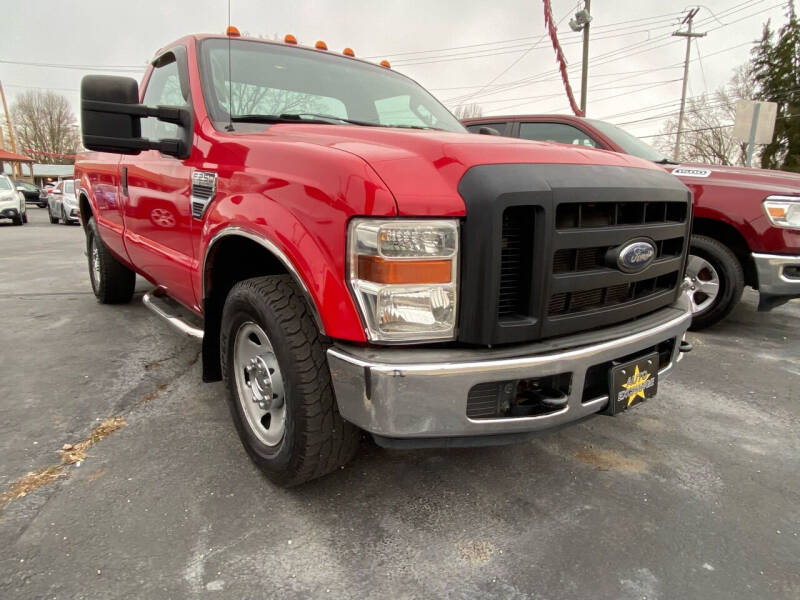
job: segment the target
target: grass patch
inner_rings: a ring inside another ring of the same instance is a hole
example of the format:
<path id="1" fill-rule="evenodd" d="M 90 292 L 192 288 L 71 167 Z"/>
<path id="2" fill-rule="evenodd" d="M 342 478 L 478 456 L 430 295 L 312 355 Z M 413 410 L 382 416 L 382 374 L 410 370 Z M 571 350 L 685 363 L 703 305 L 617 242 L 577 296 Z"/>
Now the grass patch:
<path id="1" fill-rule="evenodd" d="M 30 493 L 62 477 L 68 476 L 64 469 L 68 466 L 82 461 L 87 458 L 89 448 L 122 427 L 126 424 L 123 417 L 111 417 L 103 421 L 92 430 L 88 437 L 74 444 L 66 444 L 60 449 L 61 457 L 60 464 L 49 466 L 38 471 L 32 472 L 9 484 L 7 491 L 0 495 L 0 510 L 2 510 L 12 501 L 26 496 Z"/>

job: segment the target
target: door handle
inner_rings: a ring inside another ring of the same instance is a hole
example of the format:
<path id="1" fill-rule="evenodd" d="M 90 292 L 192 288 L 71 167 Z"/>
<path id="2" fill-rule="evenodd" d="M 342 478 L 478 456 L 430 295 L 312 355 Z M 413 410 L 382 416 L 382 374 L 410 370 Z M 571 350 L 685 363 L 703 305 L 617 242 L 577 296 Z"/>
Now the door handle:
<path id="1" fill-rule="evenodd" d="M 128 170 L 127 166 L 122 166 L 121 181 L 122 193 L 126 198 L 128 195 Z"/>

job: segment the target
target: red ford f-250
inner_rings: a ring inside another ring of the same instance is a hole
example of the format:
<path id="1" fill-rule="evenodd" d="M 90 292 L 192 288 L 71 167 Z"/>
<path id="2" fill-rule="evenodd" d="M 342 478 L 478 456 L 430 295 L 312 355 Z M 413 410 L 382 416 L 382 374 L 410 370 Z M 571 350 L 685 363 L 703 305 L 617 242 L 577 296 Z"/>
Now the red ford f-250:
<path id="1" fill-rule="evenodd" d="M 468 129 L 476 133 L 483 127 L 489 127 L 503 135 L 538 141 L 553 141 L 605 149 L 637 156 L 657 163 L 679 178 L 692 190 L 694 198 L 693 232 L 687 274 L 694 285 L 690 288 L 694 313 L 693 328 L 698 329 L 709 326 L 725 317 L 740 300 L 744 284 L 759 291 L 759 310 L 769 310 L 793 298 L 800 298 L 800 174 L 781 171 L 689 163 L 675 164 L 644 142 L 611 123 L 567 115 L 525 115 L 521 116 L 497 116 L 463 120 Z"/>
<path id="2" fill-rule="evenodd" d="M 601 412 L 614 414 L 655 394 L 659 380 L 690 347 L 681 341 L 692 317 L 684 277 L 691 213 L 690 191 L 676 179 L 647 161 L 615 153 L 470 135 L 446 109 L 415 82 L 383 66 L 327 51 L 322 42 L 311 48 L 234 36 L 199 35 L 182 38 L 156 54 L 140 86 L 129 78 L 86 76 L 82 83 L 82 133 L 86 152 L 76 162 L 82 223 L 86 232 L 91 284 L 100 303 L 130 302 L 137 272 L 155 285 L 143 302 L 182 331 L 202 339 L 203 379 L 225 381 L 236 428 L 249 455 L 273 480 L 289 486 L 332 471 L 353 456 L 362 429 L 387 447 L 496 444 L 512 441 Z"/>

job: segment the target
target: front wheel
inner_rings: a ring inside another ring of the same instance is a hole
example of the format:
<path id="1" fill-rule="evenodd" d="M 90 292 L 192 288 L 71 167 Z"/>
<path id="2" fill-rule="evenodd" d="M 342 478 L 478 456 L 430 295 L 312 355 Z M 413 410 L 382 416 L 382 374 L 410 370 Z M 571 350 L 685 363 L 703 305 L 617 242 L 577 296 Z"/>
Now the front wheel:
<path id="1" fill-rule="evenodd" d="M 107 248 L 100 237 L 95 220 L 91 218 L 87 225 L 87 250 L 90 278 L 93 291 L 98 301 L 103 304 L 117 304 L 129 302 L 132 298 L 135 286 L 135 273 L 116 259 Z"/>
<path id="2" fill-rule="evenodd" d="M 697 235 L 692 237 L 686 273 L 691 282 L 690 293 L 693 315 L 691 329 L 700 330 L 716 323 L 728 315 L 741 298 L 744 285 L 743 269 L 737 257 L 727 246 L 716 240 L 706 236 Z"/>
<path id="3" fill-rule="evenodd" d="M 360 435 L 359 430 L 340 416 L 333 391 L 324 346 L 299 289 L 288 275 L 252 278 L 236 284 L 228 295 L 223 311 L 220 343 L 223 380 L 227 389 L 230 409 L 242 444 L 253 461 L 273 482 L 286 486 L 296 485 L 327 474 L 348 462 L 355 453 Z"/>

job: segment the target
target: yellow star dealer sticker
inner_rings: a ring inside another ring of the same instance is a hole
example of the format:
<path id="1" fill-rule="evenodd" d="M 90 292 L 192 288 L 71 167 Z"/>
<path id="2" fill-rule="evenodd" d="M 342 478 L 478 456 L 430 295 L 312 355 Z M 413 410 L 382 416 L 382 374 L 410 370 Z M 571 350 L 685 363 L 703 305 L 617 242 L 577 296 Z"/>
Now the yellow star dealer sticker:
<path id="1" fill-rule="evenodd" d="M 645 383 L 651 376 L 649 372 L 640 373 L 638 364 L 635 368 L 634 374 L 629 378 L 627 383 L 621 385 L 622 387 L 628 390 L 632 390 L 628 397 L 627 406 L 630 406 L 634 400 L 638 397 L 645 399 Z"/>

